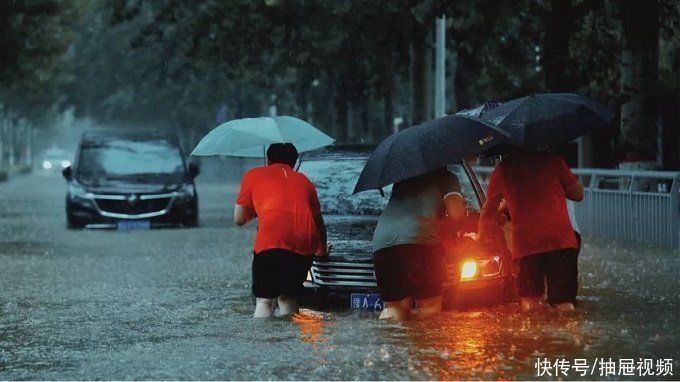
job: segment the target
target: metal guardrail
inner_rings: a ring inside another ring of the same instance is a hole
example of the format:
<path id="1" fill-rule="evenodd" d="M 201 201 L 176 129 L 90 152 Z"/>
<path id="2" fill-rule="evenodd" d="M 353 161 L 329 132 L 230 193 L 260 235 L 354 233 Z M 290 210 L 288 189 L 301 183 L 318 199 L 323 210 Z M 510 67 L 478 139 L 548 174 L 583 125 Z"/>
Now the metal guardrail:
<path id="1" fill-rule="evenodd" d="M 582 232 L 589 235 L 604 237 L 624 241 L 643 243 L 673 248 L 680 248 L 680 173 L 667 171 L 634 171 L 579 168 L 572 170 L 581 180 L 585 187 L 585 197 L 583 201 L 575 204 L 576 220 Z M 473 167 L 485 188 L 489 177 L 494 167 Z"/>

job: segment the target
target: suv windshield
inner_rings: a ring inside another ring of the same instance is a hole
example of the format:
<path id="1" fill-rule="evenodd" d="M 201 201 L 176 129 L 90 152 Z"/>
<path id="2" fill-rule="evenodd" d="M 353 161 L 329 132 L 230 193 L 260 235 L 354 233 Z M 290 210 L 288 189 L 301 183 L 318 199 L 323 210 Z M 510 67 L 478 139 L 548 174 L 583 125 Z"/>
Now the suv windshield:
<path id="1" fill-rule="evenodd" d="M 328 159 L 303 161 L 299 170 L 308 177 L 316 187 L 322 210 L 324 214 L 348 215 L 379 215 L 387 204 L 392 186 L 388 186 L 383 189 L 385 196 L 381 196 L 377 190 L 371 190 L 352 195 L 353 189 L 366 162 L 365 158 L 353 158 L 349 159 Z M 454 164 L 447 167 L 449 171 L 456 175 L 460 183 L 462 193 L 467 200 L 468 208 L 473 211 L 480 211 L 480 204 L 470 179 L 462 165 Z"/>
<path id="2" fill-rule="evenodd" d="M 141 140 L 131 140 L 112 139 L 96 142 L 89 142 L 82 145 L 77 169 L 78 179 L 86 183 L 94 183 L 104 180 L 114 180 L 136 178 L 141 181 L 155 182 L 153 181 L 173 182 L 180 181 L 184 176 L 184 163 L 179 148 L 168 141 L 163 139 Z"/>
<path id="3" fill-rule="evenodd" d="M 384 188 L 385 197 L 380 196 L 379 191 L 366 191 L 352 195 L 356 183 L 366 161 L 364 157 L 338 160 L 328 159 L 303 161 L 299 170 L 309 178 L 316 188 L 323 213 L 341 215 L 379 215 L 387 203 L 392 186 Z"/>
<path id="4" fill-rule="evenodd" d="M 52 149 L 45 151 L 44 155 L 43 155 L 46 160 L 60 160 L 65 159 L 67 155 L 64 151 L 57 149 Z"/>

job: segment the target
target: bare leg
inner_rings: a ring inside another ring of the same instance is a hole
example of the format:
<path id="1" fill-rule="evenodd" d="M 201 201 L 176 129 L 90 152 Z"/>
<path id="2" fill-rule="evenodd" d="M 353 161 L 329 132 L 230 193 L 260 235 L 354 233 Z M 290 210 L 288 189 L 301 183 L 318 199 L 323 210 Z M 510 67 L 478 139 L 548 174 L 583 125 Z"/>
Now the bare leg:
<path id="1" fill-rule="evenodd" d="M 535 310 L 539 308 L 540 306 L 540 297 L 521 297 L 520 299 L 523 312 L 527 312 Z"/>
<path id="2" fill-rule="evenodd" d="M 442 308 L 442 295 L 424 299 L 416 299 L 416 308 L 413 312 L 419 317 L 428 317 L 436 314 L 441 312 Z"/>
<path id="3" fill-rule="evenodd" d="M 254 315 L 255 318 L 266 318 L 273 317 L 274 312 L 276 308 L 276 299 L 272 298 L 256 298 L 256 303 Z"/>
<path id="4" fill-rule="evenodd" d="M 557 304 L 555 305 L 555 309 L 559 311 L 573 311 L 576 309 L 575 308 L 574 304 L 570 302 L 565 302 L 567 303 L 563 303 Z"/>
<path id="5" fill-rule="evenodd" d="M 379 319 L 391 319 L 404 320 L 409 318 L 411 309 L 413 305 L 413 300 L 411 297 L 407 297 L 401 300 L 390 302 L 385 302 L 385 307 L 380 314 Z"/>
<path id="6" fill-rule="evenodd" d="M 282 295 L 278 297 L 279 316 L 285 316 L 294 314 L 299 312 L 299 306 L 297 302 L 293 297 L 287 296 Z"/>

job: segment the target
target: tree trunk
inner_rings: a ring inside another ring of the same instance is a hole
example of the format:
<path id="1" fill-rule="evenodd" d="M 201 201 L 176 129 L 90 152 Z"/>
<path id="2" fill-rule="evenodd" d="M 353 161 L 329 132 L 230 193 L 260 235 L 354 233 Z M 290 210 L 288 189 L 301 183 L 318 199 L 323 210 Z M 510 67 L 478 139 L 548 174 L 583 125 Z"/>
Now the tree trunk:
<path id="1" fill-rule="evenodd" d="M 301 81 L 297 89 L 297 95 L 296 99 L 297 107 L 299 111 L 299 118 L 304 119 L 302 120 L 308 121 L 309 117 L 308 103 L 309 85 L 307 81 Z"/>
<path id="2" fill-rule="evenodd" d="M 619 4 L 622 23 L 624 40 L 621 58 L 621 88 L 623 99 L 621 110 L 621 147 L 620 168 L 654 169 L 656 163 L 658 120 L 657 85 L 658 76 L 659 20 L 657 0 L 620 0 Z"/>
<path id="3" fill-rule="evenodd" d="M 369 104 L 371 101 L 370 95 L 366 95 L 361 99 L 360 107 L 361 129 L 362 133 L 359 139 L 361 143 L 366 143 L 372 140 L 370 128 L 369 117 Z"/>
<path id="4" fill-rule="evenodd" d="M 4 115 L 0 115 L 0 170 L 2 170 L 4 166 L 5 150 L 6 142 L 5 133 L 5 129 L 7 121 L 6 117 Z"/>
<path id="5" fill-rule="evenodd" d="M 574 90 L 577 85 L 570 76 L 566 75 L 570 66 L 569 57 L 569 43 L 574 27 L 575 16 L 572 4 L 572 0 L 552 0 L 550 3 L 550 9 L 544 18 L 543 60 L 542 65 L 544 69 L 545 77 L 545 87 L 548 92 L 570 92 Z"/>
<path id="6" fill-rule="evenodd" d="M 347 120 L 348 109 L 347 90 L 344 81 L 340 81 L 337 85 L 337 90 L 335 96 L 335 120 L 333 124 L 333 133 L 334 137 L 338 142 L 343 143 L 347 141 L 347 128 L 348 118 Z"/>
<path id="7" fill-rule="evenodd" d="M 375 141 L 378 142 L 391 134 L 393 130 L 394 118 L 393 90 L 394 88 L 394 75 L 390 74 L 390 78 L 386 82 L 384 86 L 383 93 L 384 106 L 383 127 L 379 135 L 375 137 Z"/>
<path id="8" fill-rule="evenodd" d="M 14 126 L 11 126 L 10 130 L 8 132 L 8 144 L 9 142 L 8 149 L 8 167 L 11 169 L 15 164 L 15 143 L 16 145 L 15 137 L 15 133 Z"/>
<path id="9" fill-rule="evenodd" d="M 347 113 L 346 121 L 347 119 L 346 141 L 349 143 L 356 143 L 358 139 L 360 129 L 358 127 L 356 111 L 356 99 L 351 99 L 347 104 Z"/>
<path id="10" fill-rule="evenodd" d="M 451 39 L 448 44 L 450 47 L 447 51 L 448 75 L 446 95 L 447 100 L 446 107 L 446 111 L 448 114 L 452 114 L 458 111 L 456 92 L 455 93 L 456 85 L 456 74 L 458 67 L 458 55 L 455 40 Z"/>
<path id="11" fill-rule="evenodd" d="M 431 82 L 431 67 L 432 61 L 427 32 L 422 30 L 422 26 L 417 27 L 413 37 L 411 55 L 413 85 L 412 96 L 413 100 L 412 123 L 414 125 L 418 124 L 430 119 L 431 111 Z"/>

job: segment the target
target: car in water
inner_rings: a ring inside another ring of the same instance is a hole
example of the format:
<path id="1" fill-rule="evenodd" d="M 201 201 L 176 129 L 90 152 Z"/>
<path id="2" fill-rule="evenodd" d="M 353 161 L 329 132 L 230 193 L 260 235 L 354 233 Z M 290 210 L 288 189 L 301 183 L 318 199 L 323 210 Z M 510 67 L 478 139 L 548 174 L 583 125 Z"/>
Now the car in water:
<path id="1" fill-rule="evenodd" d="M 66 212 L 68 228 L 109 228 L 122 230 L 145 229 L 154 227 L 185 226 L 190 227 L 198 225 L 198 200 L 194 180 L 199 172 L 198 164 L 186 162 L 176 135 L 159 132 L 131 133 L 107 132 L 93 132 L 83 134 L 72 166 L 65 167 L 62 173 L 67 181 Z"/>
<path id="2" fill-rule="evenodd" d="M 43 171 L 47 172 L 51 172 L 60 171 L 67 167 L 71 166 L 71 159 L 65 150 L 60 149 L 56 147 L 52 147 L 52 148 L 45 150 L 41 156 L 40 167 Z"/>
<path id="3" fill-rule="evenodd" d="M 333 246 L 329 257 L 315 259 L 305 283 L 304 304 L 313 305 L 349 307 L 362 310 L 382 310 L 383 303 L 378 293 L 372 260 L 372 236 L 379 215 L 386 205 L 391 191 L 391 186 L 381 191 L 367 191 L 352 195 L 353 189 L 370 153 L 370 148 L 345 147 L 324 149 L 303 155 L 298 170 L 306 175 L 316 187 L 328 232 L 328 240 Z M 512 270 L 509 252 L 505 246 L 492 249 L 482 249 L 472 238 L 477 228 L 480 210 L 485 198 L 485 193 L 472 168 L 465 161 L 446 166 L 458 179 L 468 206 L 468 220 L 463 227 L 466 234 L 457 234 L 454 240 L 443 240 L 446 251 L 446 277 L 444 285 L 444 307 L 449 308 L 460 308 L 504 302 L 512 298 Z"/>

